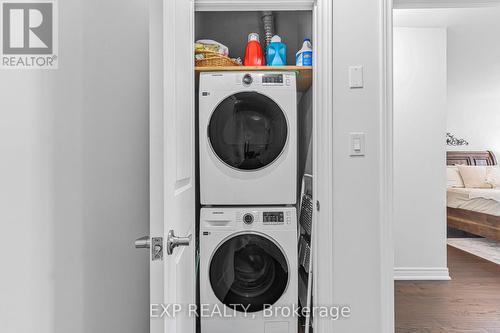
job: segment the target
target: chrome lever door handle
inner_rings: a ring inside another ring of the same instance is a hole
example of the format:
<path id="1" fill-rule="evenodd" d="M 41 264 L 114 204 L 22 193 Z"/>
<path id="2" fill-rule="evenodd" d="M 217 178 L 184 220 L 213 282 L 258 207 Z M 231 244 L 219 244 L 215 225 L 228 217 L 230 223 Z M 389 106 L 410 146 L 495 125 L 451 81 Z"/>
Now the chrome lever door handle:
<path id="1" fill-rule="evenodd" d="M 135 240 L 135 248 L 140 249 L 149 249 L 151 244 L 150 238 L 149 236 L 145 236 Z"/>
<path id="2" fill-rule="evenodd" d="M 170 230 L 168 234 L 167 241 L 167 253 L 168 255 L 172 255 L 173 251 L 176 247 L 183 246 L 189 246 L 192 238 L 192 235 L 188 235 L 187 237 L 179 237 L 175 236 L 174 231 Z"/>

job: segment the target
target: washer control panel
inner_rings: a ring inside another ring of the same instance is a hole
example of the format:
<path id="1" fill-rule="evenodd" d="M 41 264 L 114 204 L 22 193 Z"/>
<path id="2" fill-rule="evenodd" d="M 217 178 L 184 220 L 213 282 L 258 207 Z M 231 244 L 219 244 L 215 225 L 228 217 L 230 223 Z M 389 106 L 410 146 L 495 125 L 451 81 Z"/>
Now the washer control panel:
<path id="1" fill-rule="evenodd" d="M 264 211 L 263 214 L 263 224 L 266 225 L 278 225 L 291 224 L 291 212 L 287 210 L 288 211 Z"/>
<path id="2" fill-rule="evenodd" d="M 237 212 L 237 219 L 242 222 L 249 227 L 254 224 L 265 225 L 280 225 L 291 224 L 291 220 L 292 216 L 290 211 L 280 211 L 282 210 L 269 210 L 245 212 Z"/>
<path id="3" fill-rule="evenodd" d="M 275 224 L 284 223 L 284 213 L 282 212 L 263 212 L 263 223 L 268 224 Z"/>
<path id="4" fill-rule="evenodd" d="M 269 206 L 267 207 L 236 207 L 214 208 L 210 207 L 201 209 L 200 224 L 201 231 L 220 230 L 236 230 L 241 227 L 244 230 L 295 230 L 297 221 L 296 218 L 296 209 L 293 207 L 275 207 Z"/>

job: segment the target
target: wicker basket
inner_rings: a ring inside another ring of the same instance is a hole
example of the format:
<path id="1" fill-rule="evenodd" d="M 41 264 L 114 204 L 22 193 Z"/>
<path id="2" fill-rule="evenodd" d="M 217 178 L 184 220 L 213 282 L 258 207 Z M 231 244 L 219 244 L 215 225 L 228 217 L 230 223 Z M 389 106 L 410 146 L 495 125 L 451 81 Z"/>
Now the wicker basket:
<path id="1" fill-rule="evenodd" d="M 194 54 L 203 54 L 204 58 L 202 59 L 195 59 L 195 66 L 200 67 L 215 67 L 236 66 L 240 66 L 240 64 L 226 56 L 220 54 L 216 52 L 205 50 L 196 50 Z"/>

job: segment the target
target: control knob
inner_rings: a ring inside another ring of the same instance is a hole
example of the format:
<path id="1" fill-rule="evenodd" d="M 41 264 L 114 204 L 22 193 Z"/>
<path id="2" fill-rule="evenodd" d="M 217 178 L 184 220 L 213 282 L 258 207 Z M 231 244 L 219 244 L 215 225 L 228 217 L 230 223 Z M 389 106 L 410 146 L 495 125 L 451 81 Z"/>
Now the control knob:
<path id="1" fill-rule="evenodd" d="M 245 74 L 242 80 L 244 85 L 249 86 L 251 83 L 252 85 L 253 80 L 252 76 L 249 74 Z"/>
<path id="2" fill-rule="evenodd" d="M 253 223 L 254 222 L 254 218 L 252 214 L 248 213 L 243 216 L 243 222 L 248 225 Z"/>

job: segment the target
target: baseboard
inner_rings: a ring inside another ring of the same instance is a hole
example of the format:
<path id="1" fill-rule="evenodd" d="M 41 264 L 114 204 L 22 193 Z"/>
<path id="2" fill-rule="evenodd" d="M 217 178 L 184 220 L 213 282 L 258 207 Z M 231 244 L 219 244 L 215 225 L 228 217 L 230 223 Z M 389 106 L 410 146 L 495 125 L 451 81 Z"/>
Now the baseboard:
<path id="1" fill-rule="evenodd" d="M 448 268 L 444 267 L 443 268 L 439 267 L 396 267 L 394 270 L 394 280 L 417 280 L 440 281 L 444 281 L 451 280 Z"/>

